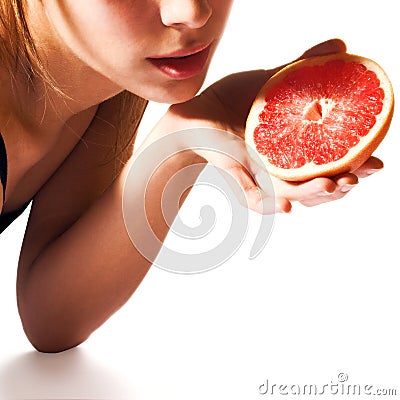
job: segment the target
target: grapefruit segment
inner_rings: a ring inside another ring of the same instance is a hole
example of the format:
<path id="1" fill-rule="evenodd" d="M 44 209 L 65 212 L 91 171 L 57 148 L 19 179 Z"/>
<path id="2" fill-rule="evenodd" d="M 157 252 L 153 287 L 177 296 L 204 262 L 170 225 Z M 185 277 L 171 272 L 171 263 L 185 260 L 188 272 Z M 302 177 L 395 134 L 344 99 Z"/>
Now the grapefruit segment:
<path id="1" fill-rule="evenodd" d="M 389 79 L 381 67 L 373 61 L 366 58 L 345 53 L 339 53 L 325 56 L 320 56 L 298 61 L 285 67 L 266 82 L 255 99 L 247 120 L 245 135 L 246 144 L 257 153 L 263 164 L 271 174 L 285 180 L 298 181 L 307 180 L 319 176 L 331 176 L 346 172 L 354 171 L 368 159 L 387 133 L 393 113 L 394 103 L 393 90 Z"/>

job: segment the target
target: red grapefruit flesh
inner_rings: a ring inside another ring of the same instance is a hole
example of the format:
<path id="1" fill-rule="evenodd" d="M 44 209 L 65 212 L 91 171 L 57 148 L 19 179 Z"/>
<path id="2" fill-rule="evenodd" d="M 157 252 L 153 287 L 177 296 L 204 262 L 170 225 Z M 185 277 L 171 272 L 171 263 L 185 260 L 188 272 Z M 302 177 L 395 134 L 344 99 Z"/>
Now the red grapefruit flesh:
<path id="1" fill-rule="evenodd" d="M 381 67 L 373 61 L 362 57 L 345 53 L 339 53 L 325 56 L 320 56 L 298 61 L 285 67 L 267 81 L 256 97 L 247 120 L 245 136 L 247 145 L 258 153 L 262 163 L 271 174 L 285 180 L 296 181 L 304 181 L 320 176 L 331 176 L 346 172 L 354 171 L 368 159 L 387 133 L 393 113 L 394 103 L 393 90 L 389 79 Z"/>

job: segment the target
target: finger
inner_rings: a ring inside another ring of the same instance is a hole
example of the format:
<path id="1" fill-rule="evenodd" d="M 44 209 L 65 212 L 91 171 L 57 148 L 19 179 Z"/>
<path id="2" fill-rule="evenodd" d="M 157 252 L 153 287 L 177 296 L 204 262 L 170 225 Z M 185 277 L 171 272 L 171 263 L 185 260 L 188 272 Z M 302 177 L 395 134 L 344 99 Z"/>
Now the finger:
<path id="1" fill-rule="evenodd" d="M 356 175 L 360 178 L 363 178 L 371 175 L 376 172 L 381 170 L 384 166 L 383 162 L 378 158 L 373 156 L 371 156 L 363 165 L 353 172 Z"/>
<path id="2" fill-rule="evenodd" d="M 292 203 L 287 199 L 282 197 L 279 197 L 275 198 L 275 212 L 280 213 L 288 213 L 290 212 L 292 208 Z"/>
<path id="3" fill-rule="evenodd" d="M 316 178 L 309 181 L 303 182 L 292 182 L 284 181 L 277 179 L 273 179 L 275 190 L 277 196 L 286 198 L 290 201 L 302 201 L 315 198 L 316 197 L 321 197 L 332 194 L 336 191 L 337 187 L 336 182 L 329 178 L 322 177 L 320 178 Z"/>
<path id="4" fill-rule="evenodd" d="M 342 186 L 337 186 L 337 189 L 332 193 L 320 193 L 315 196 L 311 196 L 308 198 L 300 201 L 304 206 L 311 207 L 319 205 L 325 203 L 335 201 L 341 199 L 349 193 L 349 192 L 356 185 L 346 184 Z"/>
<path id="5" fill-rule="evenodd" d="M 261 214 L 269 214 L 273 212 L 282 213 L 287 213 L 291 211 L 292 207 L 290 200 L 284 197 L 275 197 L 275 191 L 273 182 L 268 172 L 252 159 L 248 157 L 245 169 L 249 173 L 238 178 L 243 188 L 247 188 L 247 200 L 249 204 L 249 208 Z M 255 189 L 253 190 L 253 184 Z"/>
<path id="6" fill-rule="evenodd" d="M 243 165 L 238 163 L 234 166 L 232 166 L 225 171 L 229 174 L 225 178 L 241 205 L 254 211 L 261 214 L 272 214 L 280 210 L 276 210 L 275 197 L 265 193 L 257 185 L 250 174 Z M 282 204 L 282 211 L 291 207 L 286 204 Z"/>
<path id="7" fill-rule="evenodd" d="M 286 199 L 281 198 L 277 199 L 273 197 L 267 196 L 256 186 L 251 187 L 247 187 L 245 190 L 246 204 L 242 204 L 249 209 L 255 212 L 263 215 L 267 215 L 277 213 L 285 213 L 290 211 L 291 207 L 291 203 Z"/>
<path id="8" fill-rule="evenodd" d="M 325 203 L 341 199 L 342 198 L 347 194 L 347 192 L 343 192 L 337 191 L 337 192 L 312 198 L 300 201 L 301 204 L 308 207 L 312 207 Z"/>
<path id="9" fill-rule="evenodd" d="M 308 197 L 299 202 L 304 205 L 309 207 L 314 206 L 332 201 L 338 200 L 342 198 L 354 188 L 358 185 L 358 178 L 355 174 L 349 173 L 345 173 L 336 176 L 330 179 L 335 184 L 330 187 L 335 189 L 330 192 L 328 191 L 317 193 L 315 197 L 311 192 Z"/>
<path id="10" fill-rule="evenodd" d="M 333 180 L 336 184 L 336 188 L 335 192 L 347 193 L 355 187 L 356 187 L 358 183 L 358 179 L 357 175 L 350 173 L 346 173 L 344 174 L 340 174 L 333 178 Z"/>
<path id="11" fill-rule="evenodd" d="M 327 54 L 346 52 L 346 44 L 342 40 L 338 39 L 331 39 L 324 42 L 318 44 L 309 49 L 305 52 L 303 54 L 299 59 L 322 55 L 329 55 Z"/>

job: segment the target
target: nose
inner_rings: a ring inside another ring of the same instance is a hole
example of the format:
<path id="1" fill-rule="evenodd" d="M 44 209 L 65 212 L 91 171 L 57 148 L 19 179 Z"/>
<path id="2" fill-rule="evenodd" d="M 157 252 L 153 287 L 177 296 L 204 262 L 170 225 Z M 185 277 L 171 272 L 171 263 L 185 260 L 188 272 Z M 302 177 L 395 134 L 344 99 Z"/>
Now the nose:
<path id="1" fill-rule="evenodd" d="M 164 25 L 169 27 L 182 28 L 186 27 L 192 29 L 197 29 L 203 27 L 211 17 L 212 13 L 212 8 L 208 0 L 163 0 L 160 8 L 161 20 Z"/>

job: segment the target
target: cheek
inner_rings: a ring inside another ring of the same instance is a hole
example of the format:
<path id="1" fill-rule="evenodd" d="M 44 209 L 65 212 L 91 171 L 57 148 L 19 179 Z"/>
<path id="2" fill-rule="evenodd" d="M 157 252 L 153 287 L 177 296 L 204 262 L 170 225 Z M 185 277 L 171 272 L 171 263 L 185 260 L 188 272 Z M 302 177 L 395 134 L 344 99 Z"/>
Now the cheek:
<path id="1" fill-rule="evenodd" d="M 67 46 L 82 59 L 93 62 L 97 58 L 111 60 L 119 54 L 136 53 L 140 52 L 141 44 L 144 48 L 145 38 L 149 36 L 153 30 L 152 21 L 156 21 L 153 15 L 155 11 L 149 7 L 145 10 L 137 2 L 133 8 L 131 0 L 108 1 L 104 0 L 86 0 L 82 3 L 75 0 L 63 1 L 49 0 L 46 4 L 46 11 L 56 31 Z"/>

